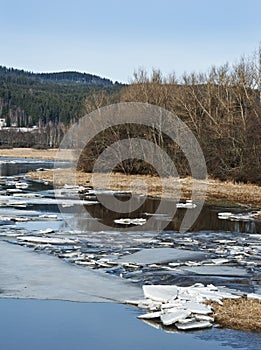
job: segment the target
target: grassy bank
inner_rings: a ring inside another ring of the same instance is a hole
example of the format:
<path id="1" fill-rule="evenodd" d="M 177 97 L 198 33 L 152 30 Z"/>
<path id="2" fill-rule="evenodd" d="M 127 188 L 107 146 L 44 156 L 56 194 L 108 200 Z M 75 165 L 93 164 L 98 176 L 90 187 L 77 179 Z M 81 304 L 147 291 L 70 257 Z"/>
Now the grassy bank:
<path id="1" fill-rule="evenodd" d="M 221 327 L 234 329 L 238 330 L 253 331 L 261 332 L 261 301 L 242 298 L 238 299 L 223 299 L 223 305 L 219 305 L 218 303 L 211 303 L 214 313 L 215 320 Z"/>
<path id="2" fill-rule="evenodd" d="M 0 157 L 17 158 L 30 158 L 48 160 L 54 160 L 58 151 L 58 149 L 43 149 L 23 148 L 12 148 L 10 149 L 0 149 Z M 64 157 L 63 161 L 64 160 L 70 160 L 69 151 L 67 155 L 65 150 L 63 153 Z"/>
<path id="3" fill-rule="evenodd" d="M 261 187 L 256 185 L 227 182 L 223 182 L 218 180 L 209 179 L 207 182 L 208 185 L 206 197 L 206 201 L 217 203 L 242 205 L 257 208 L 261 206 Z M 130 190 L 132 181 L 145 181 L 148 187 L 148 195 L 155 197 L 162 197 L 162 187 L 160 178 L 154 176 L 140 175 L 126 175 L 117 173 L 111 174 L 110 183 L 110 189 L 115 190 L 126 191 Z M 191 197 L 192 189 L 192 178 L 180 178 L 181 194 L 181 199 L 188 199 Z M 55 183 L 61 186 L 65 184 L 74 184 L 69 169 L 56 170 L 58 181 Z M 168 178 L 167 181 L 166 191 L 164 195 L 165 198 L 178 198 L 177 183 L 176 179 L 172 178 Z M 53 173 L 52 169 L 47 171 L 39 172 L 32 172 L 28 173 L 28 176 L 34 179 L 40 179 L 52 182 L 53 180 Z M 92 185 L 92 174 L 90 173 L 76 172 L 77 185 Z M 138 187 L 135 190 L 136 193 L 143 193 Z M 200 193 L 196 195 L 196 199 L 200 199 Z M 104 189 L 106 187 L 100 186 Z"/>
<path id="4" fill-rule="evenodd" d="M 234 183 L 230 181 L 222 181 L 210 179 L 207 182 L 208 186 L 206 200 L 210 202 L 228 204 L 244 205 L 257 208 L 261 206 L 261 186 L 250 184 Z M 110 188 L 114 190 L 126 191 L 130 190 L 132 181 L 145 181 L 148 187 L 148 195 L 156 197 L 162 197 L 162 187 L 160 178 L 154 176 L 142 175 L 127 175 L 116 173 L 111 175 L 110 184 Z M 11 149 L 0 149 L 0 157 L 29 158 L 33 158 L 49 160 L 55 160 L 58 149 L 39 150 L 28 148 L 15 148 Z M 181 195 L 181 199 L 190 199 L 192 190 L 192 178 L 180 178 Z M 166 192 L 164 195 L 165 198 L 178 198 L 177 180 L 170 178 L 167 181 Z M 41 179 L 53 182 L 53 170 L 39 172 L 31 172 L 27 175 L 34 179 Z M 77 172 L 77 184 L 82 185 L 92 185 L 92 173 Z M 59 185 L 72 183 L 70 171 L 65 169 L 61 170 L 57 170 L 59 181 Z M 63 156 L 63 160 L 70 160 L 71 153 L 64 151 Z M 136 187 L 135 193 L 143 193 Z M 200 194 L 198 194 L 197 199 L 200 199 Z M 100 188 L 106 188 L 102 186 Z"/>

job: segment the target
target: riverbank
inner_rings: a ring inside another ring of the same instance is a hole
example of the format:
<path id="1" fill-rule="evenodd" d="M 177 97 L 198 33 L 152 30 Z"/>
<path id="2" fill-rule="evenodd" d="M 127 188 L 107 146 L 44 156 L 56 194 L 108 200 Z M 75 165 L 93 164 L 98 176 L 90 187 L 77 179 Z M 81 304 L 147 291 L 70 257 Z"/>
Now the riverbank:
<path id="1" fill-rule="evenodd" d="M 58 149 L 43 149 L 23 148 L 12 148 L 10 149 L 0 149 L 0 157 L 13 158 L 31 158 L 47 160 L 54 160 L 58 151 Z M 70 157 L 65 155 L 67 154 L 64 152 L 65 157 L 64 161 L 70 160 Z"/>
<path id="2" fill-rule="evenodd" d="M 261 332 L 261 300 L 248 299 L 244 298 L 238 299 L 224 299 L 222 305 L 215 302 L 210 304 L 214 310 L 215 322 L 217 322 L 220 327 L 228 328 L 238 330 L 250 331 Z"/>
<path id="3" fill-rule="evenodd" d="M 208 179 L 205 183 L 207 183 L 206 201 L 216 203 L 227 205 L 230 204 L 248 206 L 252 208 L 259 208 L 261 205 L 261 187 L 256 185 L 250 184 L 235 183 L 227 181 L 226 182 L 212 179 Z M 110 180 L 110 190 L 129 191 L 131 187 L 131 183 L 135 181 L 144 181 L 148 187 L 148 195 L 151 196 L 160 198 L 162 197 L 161 186 L 161 179 L 155 176 L 141 175 L 126 175 L 118 173 L 112 173 Z M 56 185 L 61 186 L 65 184 L 73 184 L 73 180 L 71 176 L 71 169 L 56 169 Z M 185 200 L 191 198 L 193 179 L 188 177 L 180 179 L 181 191 L 181 200 Z M 54 170 L 47 170 L 40 172 L 30 172 L 26 175 L 32 179 L 43 180 L 50 182 L 53 182 Z M 168 178 L 167 184 L 168 183 L 164 196 L 166 198 L 178 198 L 177 193 L 177 182 L 175 178 Z M 83 186 L 92 185 L 92 178 L 93 174 L 78 171 L 76 174 L 76 178 L 77 184 Z M 137 188 L 134 190 L 138 194 L 143 192 Z M 200 200 L 200 192 L 196 197 L 196 199 Z"/>
<path id="4" fill-rule="evenodd" d="M 234 183 L 230 181 L 221 181 L 212 179 L 208 179 L 207 184 L 208 185 L 206 197 L 206 201 L 225 205 L 230 204 L 247 206 L 258 209 L 261 205 L 261 186 L 252 184 Z M 134 175 L 127 175 L 116 173 L 111 175 L 110 186 L 111 190 L 129 191 L 132 181 L 145 181 L 148 187 L 148 195 L 160 198 L 162 197 L 161 186 L 161 182 L 160 178 L 154 176 Z M 54 160 L 57 154 L 58 149 L 38 150 L 30 148 L 15 148 L 11 149 L 0 149 L 0 157 L 21 158 L 31 158 L 47 160 Z M 190 199 L 192 191 L 192 178 L 183 178 L 179 180 L 182 188 L 181 200 Z M 169 178 L 164 198 L 178 198 L 177 193 L 177 183 L 176 179 Z M 27 175 L 33 179 L 38 179 L 45 180 L 49 182 L 53 182 L 53 170 L 39 172 L 31 172 Z M 62 185 L 72 183 L 70 170 L 61 169 L 63 170 L 56 170 L 57 174 L 56 179 L 60 175 L 60 180 L 55 184 L 62 186 Z M 77 172 L 77 185 L 92 185 L 92 173 Z M 63 160 L 70 160 L 71 153 L 64 151 Z M 137 187 L 135 190 L 136 194 L 142 193 Z M 199 195 L 196 199 L 201 199 Z"/>

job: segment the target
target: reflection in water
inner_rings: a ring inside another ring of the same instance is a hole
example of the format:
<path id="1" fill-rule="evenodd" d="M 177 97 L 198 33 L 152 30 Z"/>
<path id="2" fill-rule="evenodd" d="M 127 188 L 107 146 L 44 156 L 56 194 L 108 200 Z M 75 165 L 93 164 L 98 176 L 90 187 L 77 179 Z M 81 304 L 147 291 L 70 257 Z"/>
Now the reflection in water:
<path id="1" fill-rule="evenodd" d="M 26 173 L 30 171 L 33 171 L 39 168 L 44 168 L 49 169 L 53 168 L 54 164 L 53 161 L 49 160 L 24 159 L 6 158 L 2 158 L 1 156 L 0 161 L 0 176 L 8 176 L 21 175 Z M 70 166 L 70 162 L 57 162 L 55 167 L 66 167 Z"/>
<path id="2" fill-rule="evenodd" d="M 206 203 L 203 208 L 198 218 L 190 230 L 191 232 L 202 231 L 225 231 L 239 233 L 261 233 L 261 221 L 257 221 L 251 220 L 247 221 L 232 221 L 219 219 L 217 214 L 222 209 L 216 205 L 211 205 Z M 115 219 L 132 217 L 131 218 L 143 217 L 141 218 L 147 218 L 157 210 L 160 200 L 150 197 L 146 199 L 145 203 L 140 206 L 138 210 L 132 212 L 131 215 L 127 214 L 121 214 L 111 211 L 100 204 L 97 204 L 85 207 L 86 213 L 86 217 L 90 216 L 99 220 L 104 224 L 111 227 L 121 227 L 113 222 Z M 178 209 L 175 214 L 174 218 L 170 221 L 165 230 L 170 231 L 179 231 L 182 220 L 183 220 L 186 209 Z M 95 221 L 90 222 L 84 219 L 83 212 L 80 213 L 82 214 L 78 216 L 78 221 L 79 229 L 90 230 L 96 230 Z M 169 217 L 157 216 L 154 221 L 156 231 L 160 225 L 160 221 L 165 220 L 169 221 Z M 236 213 L 242 212 L 242 208 L 232 207 L 228 209 Z M 166 200 L 166 203 L 170 206 L 175 206 L 176 202 L 172 200 Z M 135 198 L 138 202 L 139 197 Z M 76 217 L 77 215 L 77 209 L 76 211 Z"/>

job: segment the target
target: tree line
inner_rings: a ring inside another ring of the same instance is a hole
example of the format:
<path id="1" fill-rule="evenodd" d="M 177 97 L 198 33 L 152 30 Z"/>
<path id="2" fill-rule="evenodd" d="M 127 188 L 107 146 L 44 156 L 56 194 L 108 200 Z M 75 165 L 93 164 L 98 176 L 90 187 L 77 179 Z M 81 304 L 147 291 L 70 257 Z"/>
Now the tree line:
<path id="1" fill-rule="evenodd" d="M 243 57 L 236 63 L 232 65 L 213 66 L 206 73 L 184 73 L 179 79 L 173 74 L 167 77 L 163 76 L 160 70 L 154 69 L 151 74 L 142 69 L 135 72 L 130 85 L 122 88 L 118 97 L 119 101 L 132 102 L 138 101 L 153 104 L 165 108 L 182 119 L 193 132 L 201 146 L 205 157 L 209 175 L 214 178 L 247 182 L 261 183 L 261 50 L 250 58 Z M 159 129 L 149 128 L 143 129 L 130 125 L 105 130 L 101 135 L 97 135 L 95 140 L 86 146 L 80 158 L 79 169 L 90 171 L 94 161 L 101 152 L 110 144 L 124 137 L 143 137 L 154 142 L 166 151 L 175 163 L 180 175 L 191 175 L 190 169 L 182 151 L 165 135 Z M 129 160 L 119 164 L 116 170 L 128 173 L 153 173 L 151 166 L 139 160 Z M 108 104 L 110 97 L 99 93 L 92 101 L 88 100 L 87 105 L 89 110 Z"/>
<path id="2" fill-rule="evenodd" d="M 0 118 L 5 118 L 8 126 L 15 124 L 19 127 L 29 127 L 35 125 L 39 125 L 44 128 L 50 121 L 56 125 L 60 124 L 69 125 L 85 114 L 86 110 L 85 105 L 85 100 L 96 92 L 104 89 L 108 95 L 116 93 L 120 89 L 121 85 L 117 83 L 113 84 L 111 80 L 89 74 L 76 72 L 44 73 L 32 73 L 5 67 L 0 67 Z"/>
<path id="3" fill-rule="evenodd" d="M 5 119 L 7 127 L 16 126 L 16 128 L 38 126 L 38 131 L 29 131 L 5 130 L 7 129 L 0 130 L 0 147 L 37 147 L 41 148 L 58 147 L 66 130 L 87 112 L 85 101 L 87 100 L 92 101 L 94 95 L 97 94 L 111 96 L 117 95 L 121 87 L 119 83 L 114 83 L 108 79 L 89 74 L 76 72 L 42 73 L 33 73 L 15 69 L 0 66 L 0 117 Z"/>

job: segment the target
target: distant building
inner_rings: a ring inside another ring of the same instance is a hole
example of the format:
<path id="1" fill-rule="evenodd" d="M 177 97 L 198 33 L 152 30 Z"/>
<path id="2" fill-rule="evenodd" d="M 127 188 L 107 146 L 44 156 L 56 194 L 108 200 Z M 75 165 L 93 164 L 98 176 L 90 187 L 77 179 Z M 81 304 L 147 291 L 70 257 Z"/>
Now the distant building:
<path id="1" fill-rule="evenodd" d="M 17 132 L 32 132 L 34 133 L 39 132 L 39 128 L 37 126 L 29 127 L 19 127 L 11 125 L 13 126 L 9 127 L 5 127 L 5 130 Z M 0 128 L 1 130 L 1 126 Z"/>
<path id="2" fill-rule="evenodd" d="M 0 129 L 3 129 L 1 128 L 6 127 L 6 123 L 5 118 L 0 118 Z"/>

